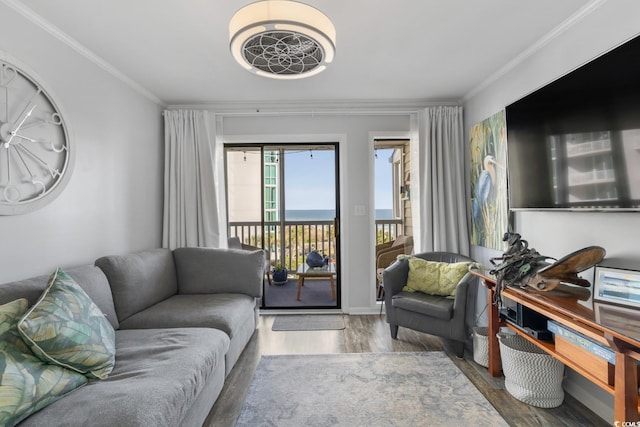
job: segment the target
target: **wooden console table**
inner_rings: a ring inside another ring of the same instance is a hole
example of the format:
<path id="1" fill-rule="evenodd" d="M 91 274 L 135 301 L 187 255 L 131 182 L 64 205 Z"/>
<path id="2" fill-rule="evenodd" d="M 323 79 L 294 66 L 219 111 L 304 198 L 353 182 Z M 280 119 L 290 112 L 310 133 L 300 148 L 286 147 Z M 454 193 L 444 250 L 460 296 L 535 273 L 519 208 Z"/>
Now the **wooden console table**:
<path id="1" fill-rule="evenodd" d="M 498 307 L 492 304 L 495 292 L 496 280 L 485 271 L 472 269 L 472 273 L 480 277 L 487 290 L 487 296 L 490 309 L 488 326 L 489 372 L 492 376 L 501 376 L 501 363 L 498 338 L 496 336 L 501 326 L 506 326 L 614 396 L 614 421 L 640 422 L 638 388 L 638 361 L 640 361 L 640 310 L 631 310 L 608 304 L 593 303 L 588 289 L 562 284 L 553 291 L 546 292 L 510 287 L 505 287 L 502 291 L 502 297 L 535 311 L 562 326 L 573 330 L 615 353 L 615 365 L 597 357 L 578 346 L 566 345 L 564 341 L 557 342 L 539 340 L 517 327 L 500 319 Z M 589 298 L 584 299 L 585 291 Z"/>

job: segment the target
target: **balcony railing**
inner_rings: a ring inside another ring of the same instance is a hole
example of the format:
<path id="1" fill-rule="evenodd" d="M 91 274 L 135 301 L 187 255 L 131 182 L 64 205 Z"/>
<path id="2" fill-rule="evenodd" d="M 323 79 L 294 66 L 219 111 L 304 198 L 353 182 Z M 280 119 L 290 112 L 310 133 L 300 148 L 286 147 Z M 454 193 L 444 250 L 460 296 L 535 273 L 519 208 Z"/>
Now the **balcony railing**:
<path id="1" fill-rule="evenodd" d="M 239 237 L 243 243 L 261 247 L 269 251 L 272 265 L 281 265 L 294 272 L 300 264 L 304 263 L 308 254 L 314 250 L 335 260 L 336 256 L 336 246 L 334 225 L 333 221 L 310 220 L 312 221 L 305 221 L 265 222 L 263 226 L 260 222 L 230 222 L 229 227 L 229 237 Z M 376 226 L 377 244 L 392 240 L 402 233 L 403 227 L 402 220 L 376 220 Z"/>
<path id="2" fill-rule="evenodd" d="M 395 240 L 397 236 L 404 234 L 404 224 L 402 219 L 389 220 L 388 219 L 384 220 L 375 220 L 376 228 L 376 233 L 377 239 L 376 244 L 379 244 Z"/>
<path id="3" fill-rule="evenodd" d="M 232 237 L 237 236 L 244 243 L 261 247 L 269 251 L 272 265 L 281 265 L 294 272 L 299 265 L 305 261 L 308 254 L 314 250 L 335 260 L 335 238 L 333 221 L 288 221 L 283 223 L 279 222 L 265 222 L 263 226 L 258 222 L 234 222 L 230 223 L 229 235 Z"/>

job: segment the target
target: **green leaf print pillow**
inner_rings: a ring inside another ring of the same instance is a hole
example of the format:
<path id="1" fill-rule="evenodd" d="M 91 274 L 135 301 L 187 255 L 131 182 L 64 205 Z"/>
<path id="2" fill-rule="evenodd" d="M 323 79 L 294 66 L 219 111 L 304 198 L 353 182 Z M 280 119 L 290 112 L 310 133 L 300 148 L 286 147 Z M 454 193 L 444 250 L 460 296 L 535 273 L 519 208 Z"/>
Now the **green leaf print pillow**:
<path id="1" fill-rule="evenodd" d="M 27 313 L 19 323 L 18 328 L 23 338 L 35 355 L 48 362 L 57 364 L 95 378 L 105 379 L 113 369 L 115 362 L 115 330 L 98 307 L 75 281 L 59 268 L 51 275 L 47 287 L 38 301 Z"/>
<path id="2" fill-rule="evenodd" d="M 0 306 L 0 425 L 12 426 L 18 423 L 30 415 L 47 406 L 78 387 L 87 383 L 87 378 L 81 374 L 56 365 L 47 364 L 33 355 L 22 339 L 17 329 L 17 323 L 27 310 L 28 304 L 27 299 L 19 299 Z"/>

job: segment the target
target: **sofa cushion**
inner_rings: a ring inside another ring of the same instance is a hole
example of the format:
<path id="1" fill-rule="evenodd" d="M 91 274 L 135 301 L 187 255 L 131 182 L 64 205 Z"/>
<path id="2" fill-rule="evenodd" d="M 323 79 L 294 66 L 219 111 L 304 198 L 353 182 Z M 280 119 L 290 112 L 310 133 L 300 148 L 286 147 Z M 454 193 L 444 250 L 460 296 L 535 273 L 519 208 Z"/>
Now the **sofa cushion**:
<path id="1" fill-rule="evenodd" d="M 153 249 L 120 256 L 108 256 L 99 258 L 95 263 L 105 274 L 111 287 L 116 313 L 120 322 L 132 315 L 165 299 L 177 293 L 177 285 L 173 257 L 170 249 Z"/>
<path id="2" fill-rule="evenodd" d="M 18 329 L 25 342 L 37 356 L 47 363 L 54 363 L 92 377 L 105 378 L 111 371 L 115 362 L 115 331 L 101 311 L 78 284 L 62 270 L 58 269 L 50 277 L 48 286 L 37 303 L 30 308 L 18 324 Z"/>
<path id="3" fill-rule="evenodd" d="M 91 265 L 88 265 L 69 269 L 65 272 L 74 279 L 83 289 L 100 309 L 115 329 L 118 329 L 118 321 L 116 315 L 110 287 L 106 277 L 100 268 Z M 35 304 L 42 294 L 48 283 L 49 275 L 43 275 L 23 280 L 11 282 L 0 285 L 0 304 L 6 303 L 19 298 L 26 298 L 31 306 Z"/>
<path id="4" fill-rule="evenodd" d="M 121 322 L 121 328 L 127 329 L 187 327 L 206 327 L 218 329 L 224 331 L 230 338 L 234 338 L 236 331 L 243 326 L 248 318 L 254 321 L 255 298 L 242 294 L 215 294 L 176 295 L 134 315 Z"/>
<path id="5" fill-rule="evenodd" d="M 408 292 L 422 292 L 433 295 L 448 296 L 454 296 L 457 285 L 463 277 L 467 274 L 470 263 L 466 262 L 451 263 L 443 262 L 430 261 L 415 257 L 409 257 L 409 271 L 406 285 L 402 290 Z"/>
<path id="6" fill-rule="evenodd" d="M 17 300 L 0 306 L 0 425 L 14 425 L 31 414 L 36 412 L 59 399 L 66 394 L 87 382 L 87 378 L 81 374 L 66 369 L 60 366 L 47 364 L 33 355 L 21 338 L 17 330 L 17 322 L 27 312 L 28 302 L 25 298 Z"/>
<path id="7" fill-rule="evenodd" d="M 118 329 L 119 325 L 115 310 L 112 293 L 107 278 L 101 269 L 93 265 L 79 267 L 70 269 L 65 269 L 65 271 L 87 294 L 102 312 L 108 321 L 110 322 L 114 329 Z"/>
<path id="8" fill-rule="evenodd" d="M 0 304 L 5 304 L 21 298 L 27 299 L 29 305 L 34 304 L 39 298 L 46 287 L 49 275 L 44 275 L 22 280 L 5 283 L 0 286 Z"/>
<path id="9" fill-rule="evenodd" d="M 400 292 L 392 297 L 392 305 L 393 307 L 423 314 L 433 317 L 445 320 L 451 319 L 453 315 L 453 310 L 454 300 L 450 298 L 441 296 L 431 295 L 419 292 Z"/>
<path id="10" fill-rule="evenodd" d="M 203 248 L 178 248 L 173 251 L 180 294 L 234 293 L 243 293 L 255 297 L 262 297 L 262 287 L 265 264 L 265 256 L 262 250 L 252 251 L 225 249 Z"/>
<path id="11" fill-rule="evenodd" d="M 215 393 L 209 398 L 212 404 L 222 388 L 224 377 L 224 356 L 229 344 L 229 339 L 223 332 L 208 328 L 176 328 L 172 329 L 122 330 L 116 331 L 117 364 L 108 379 L 102 380 L 93 380 L 81 389 L 47 407 L 45 411 L 37 413 L 25 420 L 21 427 L 42 426 L 51 426 L 51 420 L 64 420 L 64 425 L 101 427 L 122 426 L 150 427 L 163 426 L 180 426 L 186 414 L 205 388 L 209 389 L 211 381 L 216 382 Z"/>

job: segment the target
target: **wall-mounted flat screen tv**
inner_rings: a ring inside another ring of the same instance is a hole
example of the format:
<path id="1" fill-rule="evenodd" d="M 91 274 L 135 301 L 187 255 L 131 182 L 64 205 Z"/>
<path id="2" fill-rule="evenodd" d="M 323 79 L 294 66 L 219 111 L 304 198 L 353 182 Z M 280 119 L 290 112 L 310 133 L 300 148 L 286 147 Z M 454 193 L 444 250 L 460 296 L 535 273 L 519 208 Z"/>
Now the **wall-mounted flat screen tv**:
<path id="1" fill-rule="evenodd" d="M 525 97 L 506 107 L 508 166 L 509 207 L 513 210 L 563 209 L 568 210 L 625 210 L 640 211 L 640 36 L 631 40 Z"/>

